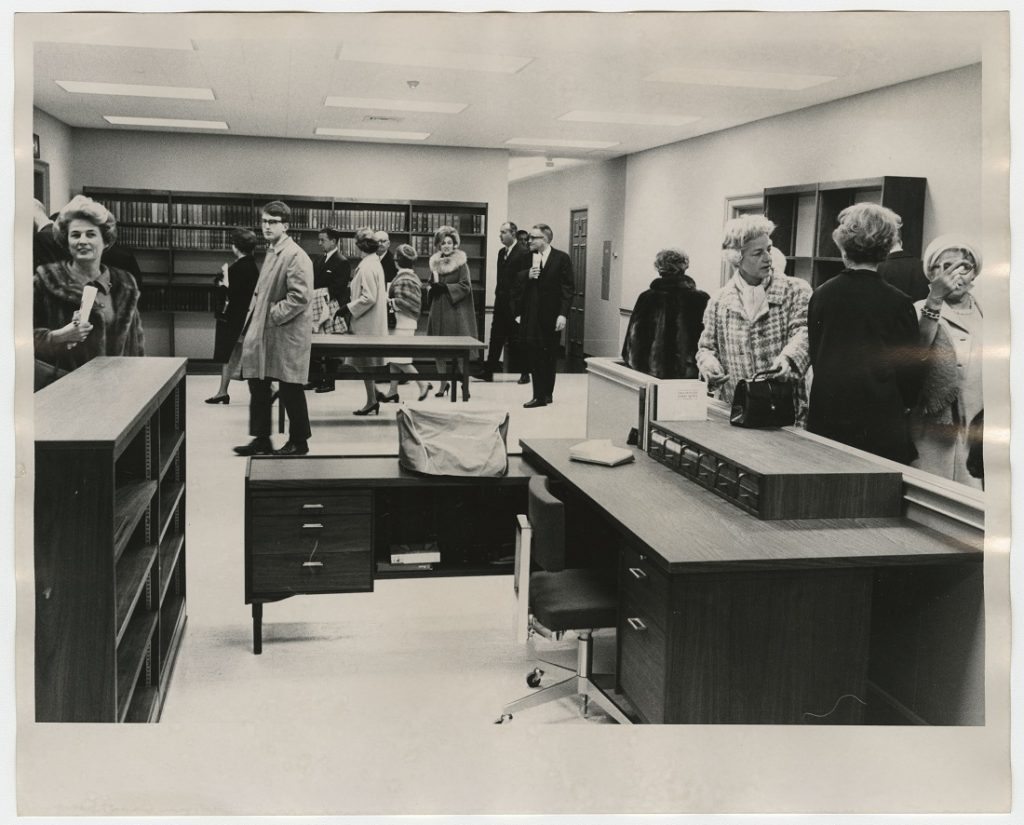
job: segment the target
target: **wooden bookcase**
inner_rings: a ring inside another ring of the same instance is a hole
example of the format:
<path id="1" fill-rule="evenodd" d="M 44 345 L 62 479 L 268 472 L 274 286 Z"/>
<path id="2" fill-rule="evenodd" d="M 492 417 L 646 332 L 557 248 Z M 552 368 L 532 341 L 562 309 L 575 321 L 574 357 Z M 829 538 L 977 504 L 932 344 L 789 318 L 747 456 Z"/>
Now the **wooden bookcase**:
<path id="1" fill-rule="evenodd" d="M 902 233 L 904 250 L 914 255 L 921 255 L 926 178 L 884 176 L 882 177 L 768 188 L 764 190 L 764 214 L 778 225 L 771 240 L 788 258 L 787 274 L 802 278 L 815 287 L 837 274 L 843 269 L 842 259 L 831 237 L 839 212 L 846 207 L 859 202 L 873 202 L 888 207 L 900 215 L 903 221 Z"/>
<path id="2" fill-rule="evenodd" d="M 479 332 L 483 336 L 486 281 L 488 210 L 487 203 L 411 200 L 365 200 L 295 195 L 196 192 L 142 189 L 84 187 L 82 193 L 105 204 L 117 216 L 119 242 L 135 251 L 143 275 L 141 305 L 147 337 L 147 352 L 209 359 L 213 355 L 215 279 L 223 263 L 231 261 L 230 231 L 239 227 L 251 228 L 260 239 L 256 263 L 261 263 L 264 250 L 259 223 L 261 206 L 274 199 L 283 200 L 294 210 L 289 233 L 313 259 L 321 253 L 316 241 L 319 228 L 332 227 L 342 232 L 341 250 L 355 265 L 360 257 L 354 245 L 355 229 L 367 225 L 389 232 L 392 252 L 400 243 L 410 243 L 420 255 L 415 268 L 423 281 L 429 278 L 428 258 L 433 251 L 433 230 L 446 223 L 458 229 L 470 267 Z"/>
<path id="3" fill-rule="evenodd" d="M 184 358 L 97 358 L 34 395 L 35 456 L 34 545 L 36 602 L 35 633 L 35 687 L 37 722 L 145 722 L 159 719 L 186 620 L 185 522 L 185 359 Z"/>

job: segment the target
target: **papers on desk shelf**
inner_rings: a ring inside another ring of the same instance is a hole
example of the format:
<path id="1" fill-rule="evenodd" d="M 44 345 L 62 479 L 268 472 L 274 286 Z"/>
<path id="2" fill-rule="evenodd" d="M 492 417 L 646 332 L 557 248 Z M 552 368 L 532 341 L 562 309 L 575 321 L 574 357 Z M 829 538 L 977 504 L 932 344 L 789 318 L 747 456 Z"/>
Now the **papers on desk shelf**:
<path id="1" fill-rule="evenodd" d="M 698 379 L 664 379 L 654 382 L 655 392 L 655 412 L 656 420 L 666 421 L 703 420 L 707 419 L 707 385 Z"/>
<path id="2" fill-rule="evenodd" d="M 633 452 L 625 448 L 614 446 L 609 439 L 593 439 L 570 446 L 570 459 L 572 460 L 609 466 L 616 466 L 634 461 L 635 457 Z"/>

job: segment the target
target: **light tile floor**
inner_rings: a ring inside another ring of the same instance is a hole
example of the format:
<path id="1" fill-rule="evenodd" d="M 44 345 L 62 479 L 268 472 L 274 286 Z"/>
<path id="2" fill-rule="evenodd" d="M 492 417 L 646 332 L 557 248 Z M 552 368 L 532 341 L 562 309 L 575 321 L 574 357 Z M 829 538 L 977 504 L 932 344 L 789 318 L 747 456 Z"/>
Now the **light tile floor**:
<path id="1" fill-rule="evenodd" d="M 247 442 L 247 388 L 233 381 L 230 405 L 206 405 L 203 400 L 216 392 L 216 376 L 190 376 L 187 380 L 187 568 L 188 624 L 162 717 L 166 722 L 224 722 L 299 717 L 337 726 L 369 717 L 416 724 L 425 715 L 463 725 L 492 724 L 504 703 L 530 692 L 524 678 L 538 656 L 575 665 L 575 638 L 554 643 L 541 638 L 521 647 L 514 640 L 511 576 L 499 576 L 381 581 L 373 593 L 298 597 L 265 605 L 263 655 L 252 655 L 251 612 L 243 599 L 243 515 L 245 459 L 234 456 L 230 447 Z M 430 397 L 422 405 L 510 411 L 509 447 L 516 451 L 519 437 L 585 437 L 586 375 L 559 374 L 554 406 L 524 411 L 520 405 L 530 397 L 529 387 L 516 385 L 514 375 L 501 376 L 493 383 L 473 382 L 468 405 Z M 381 405 L 381 415 L 362 419 L 351 414 L 364 400 L 362 384 L 347 380 L 332 393 L 307 393 L 312 425 L 311 455 L 397 453 L 395 404 Z M 571 699 L 521 713 L 513 723 L 586 722 Z M 615 658 L 614 630 L 595 634 L 595 671 L 612 672 Z M 611 721 L 599 711 L 591 711 L 591 722 Z M 408 396 L 415 400 L 415 384 L 410 384 Z M 545 685 L 562 676 L 549 673 Z M 278 447 L 287 438 L 275 434 Z"/>

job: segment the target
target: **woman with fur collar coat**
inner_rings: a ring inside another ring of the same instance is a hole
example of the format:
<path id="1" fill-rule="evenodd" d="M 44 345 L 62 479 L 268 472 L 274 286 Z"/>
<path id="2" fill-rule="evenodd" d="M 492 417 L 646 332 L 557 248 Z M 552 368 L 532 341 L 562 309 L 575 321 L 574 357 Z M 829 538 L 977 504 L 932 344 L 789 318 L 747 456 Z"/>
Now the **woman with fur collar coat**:
<path id="1" fill-rule="evenodd" d="M 477 337 L 477 326 L 472 294 L 472 287 L 466 254 L 459 249 L 460 239 L 458 232 L 452 226 L 442 226 L 434 234 L 434 245 L 438 251 L 429 258 L 431 277 L 428 294 L 429 311 L 426 334 L 441 336 L 466 336 Z M 445 380 L 436 396 L 443 397 L 449 388 L 449 382 Z M 439 360 L 436 365 L 439 371 L 445 370 L 445 361 Z M 469 365 L 462 364 L 460 368 L 463 372 Z"/>
<path id="2" fill-rule="evenodd" d="M 138 308 L 139 290 L 131 273 L 101 264 L 102 251 L 116 238 L 116 223 L 113 215 L 102 205 L 83 196 L 77 196 L 62 209 L 53 226 L 54 238 L 72 259 L 42 265 L 36 270 L 33 281 L 33 333 L 36 363 L 36 390 L 97 356 L 140 356 L 144 354 L 143 333 Z M 94 285 L 98 291 L 88 318 L 77 318 L 85 285 Z"/>
<path id="3" fill-rule="evenodd" d="M 638 298 L 630 318 L 622 350 L 623 361 L 628 367 L 661 379 L 689 379 L 698 377 L 695 355 L 699 338 L 703 328 L 703 315 L 709 299 L 708 294 L 695 288 L 695 282 L 685 273 L 690 261 L 682 250 L 666 249 L 658 252 L 654 263 L 659 275 Z"/>

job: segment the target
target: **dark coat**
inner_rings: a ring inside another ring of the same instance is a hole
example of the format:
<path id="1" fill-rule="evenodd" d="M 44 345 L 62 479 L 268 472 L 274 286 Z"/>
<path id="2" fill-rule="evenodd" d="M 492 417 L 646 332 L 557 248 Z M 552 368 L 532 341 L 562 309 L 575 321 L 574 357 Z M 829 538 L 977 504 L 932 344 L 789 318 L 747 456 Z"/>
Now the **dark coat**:
<path id="1" fill-rule="evenodd" d="M 927 297 L 929 290 L 929 283 L 923 272 L 923 264 L 921 258 L 901 250 L 896 252 L 891 252 L 886 260 L 880 263 L 878 267 L 878 274 L 886 281 L 909 296 L 912 302 L 923 300 Z"/>
<path id="2" fill-rule="evenodd" d="M 439 252 L 433 254 L 429 260 L 430 271 L 438 273 L 438 282 L 426 285 L 429 305 L 429 312 L 426 330 L 428 335 L 477 337 L 477 327 L 471 278 L 465 253 L 456 248 L 450 256 L 442 256 Z"/>
<path id="3" fill-rule="evenodd" d="M 385 283 L 390 284 L 397 274 L 398 268 L 392 252 L 389 248 L 382 257 L 380 255 L 380 260 L 385 276 Z"/>
<path id="4" fill-rule="evenodd" d="M 532 253 L 527 257 L 525 269 L 519 274 L 517 295 L 515 301 L 516 315 L 521 317 L 520 339 L 523 344 L 550 346 L 557 341 L 561 333 L 554 331 L 558 316 L 568 317 L 574 291 L 574 281 L 571 260 L 568 254 L 552 247 L 548 259 L 538 278 L 530 280 L 528 273 L 532 260 Z"/>
<path id="5" fill-rule="evenodd" d="M 531 253 L 516 242 L 510 249 L 503 246 L 498 252 L 497 265 L 497 274 L 495 287 L 494 310 L 495 317 L 501 315 L 510 320 L 515 315 L 514 298 L 517 291 L 517 281 L 521 272 L 529 268 L 531 261 Z"/>
<path id="6" fill-rule="evenodd" d="M 638 298 L 629 321 L 622 350 L 622 359 L 628 367 L 662 379 L 696 378 L 698 374 L 695 358 L 699 337 L 703 329 L 703 315 L 710 295 L 692 287 L 689 278 L 667 275 L 657 278 Z"/>
<path id="7" fill-rule="evenodd" d="M 259 275 L 259 271 L 252 256 L 244 256 L 228 266 L 228 288 L 220 287 L 219 290 L 227 301 L 226 307 L 218 318 L 216 327 L 214 360 L 220 363 L 227 363 L 235 344 L 239 339 L 245 319 Z"/>
<path id="8" fill-rule="evenodd" d="M 807 430 L 900 463 L 909 463 L 915 456 L 908 425 L 907 410 L 915 404 L 921 374 L 916 313 L 910 298 L 869 269 L 845 270 L 819 287 L 810 298 L 808 313 L 809 352 L 813 370 Z"/>
<path id="9" fill-rule="evenodd" d="M 351 301 L 349 285 L 351 278 L 351 264 L 339 249 L 327 260 L 319 256 L 314 262 L 314 289 L 327 288 L 331 299 L 337 301 L 342 307 Z"/>
<path id="10" fill-rule="evenodd" d="M 143 332 L 137 306 L 139 293 L 133 277 L 127 272 L 109 267 L 110 295 L 98 294 L 89 319 L 94 327 L 86 340 L 69 349 L 66 344 L 51 343 L 48 333 L 67 325 L 81 305 L 83 286 L 69 273 L 70 262 L 58 262 L 41 266 L 36 270 L 33 282 L 33 329 L 36 358 L 69 371 L 98 356 L 142 356 L 144 352 Z M 113 310 L 113 320 L 108 324 L 98 304 L 109 300 Z"/>
<path id="11" fill-rule="evenodd" d="M 118 242 L 111 246 L 106 247 L 103 251 L 101 259 L 102 264 L 128 272 L 136 279 L 137 286 L 141 286 L 141 270 L 136 257 L 131 249 Z"/>

